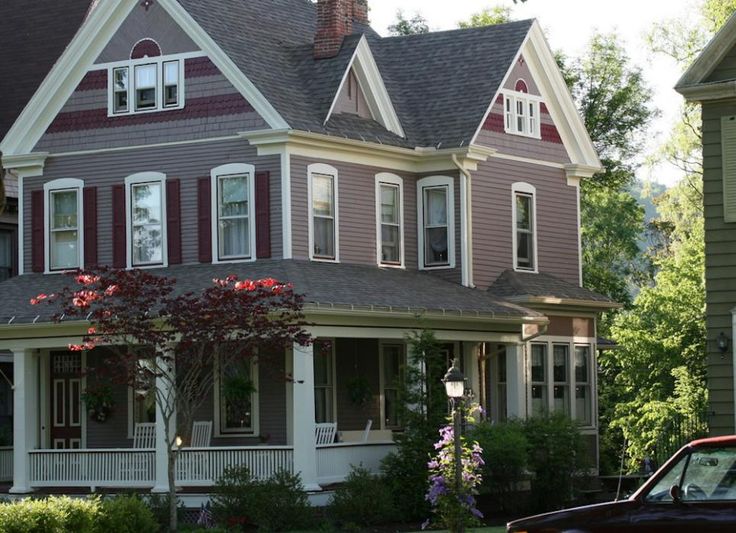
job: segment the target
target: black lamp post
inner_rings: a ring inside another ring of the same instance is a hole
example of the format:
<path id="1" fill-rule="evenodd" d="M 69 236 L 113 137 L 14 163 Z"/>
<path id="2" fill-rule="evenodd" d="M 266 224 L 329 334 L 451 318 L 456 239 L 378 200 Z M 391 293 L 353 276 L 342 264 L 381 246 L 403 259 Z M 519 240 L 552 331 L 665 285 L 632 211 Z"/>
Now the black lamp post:
<path id="1" fill-rule="evenodd" d="M 453 427 L 455 459 L 455 482 L 456 494 L 460 494 L 462 484 L 461 439 L 461 407 L 465 389 L 465 378 L 459 367 L 457 358 L 455 359 L 451 367 L 442 380 L 445 386 L 447 395 L 451 402 L 453 410 Z M 456 531 L 460 533 L 464 532 L 464 524 L 460 523 Z"/>

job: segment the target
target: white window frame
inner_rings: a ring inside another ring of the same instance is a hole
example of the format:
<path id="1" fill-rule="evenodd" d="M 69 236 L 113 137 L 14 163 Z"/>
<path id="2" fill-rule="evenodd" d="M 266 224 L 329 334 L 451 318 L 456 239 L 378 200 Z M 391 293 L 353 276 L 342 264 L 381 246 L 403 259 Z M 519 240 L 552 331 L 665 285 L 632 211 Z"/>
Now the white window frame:
<path id="1" fill-rule="evenodd" d="M 211 170 L 211 218 L 212 222 L 211 235 L 213 264 L 251 262 L 256 260 L 256 238 L 255 201 L 255 165 L 240 163 L 232 163 L 219 166 Z M 219 249 L 220 236 L 219 225 L 219 179 L 226 177 L 240 177 L 247 176 L 248 186 L 248 233 L 250 255 L 246 257 L 220 258 Z"/>
<path id="2" fill-rule="evenodd" d="M 379 376 L 380 398 L 380 417 L 381 415 L 380 426 L 380 430 L 401 430 L 405 426 L 386 426 L 386 404 L 385 391 L 388 385 L 385 380 L 385 372 L 384 347 L 389 346 L 402 348 L 402 353 L 404 369 L 404 381 L 406 378 L 406 373 L 408 369 L 408 351 L 406 343 L 399 340 L 395 341 L 387 340 L 379 340 Z"/>
<path id="3" fill-rule="evenodd" d="M 319 262 L 340 263 L 339 230 L 339 178 L 337 169 L 333 166 L 321 163 L 316 163 L 308 165 L 308 203 L 307 207 L 308 221 L 309 245 L 309 256 L 310 260 Z M 334 237 L 335 255 L 334 259 L 329 258 L 317 257 L 314 254 L 314 225 L 313 202 L 313 177 L 315 174 L 328 175 L 333 177 L 334 213 Z"/>
<path id="4" fill-rule="evenodd" d="M 185 59 L 189 56 L 180 54 L 166 56 L 148 57 L 113 63 L 106 65 L 108 72 L 108 117 L 116 117 L 166 111 L 178 110 L 185 107 Z M 152 108 L 136 110 L 136 86 L 135 67 L 149 64 L 156 65 L 156 106 Z M 164 63 L 179 61 L 179 78 L 178 101 L 176 105 L 164 106 Z M 120 68 L 128 68 L 128 111 L 114 112 L 114 71 Z"/>
<path id="5" fill-rule="evenodd" d="M 537 212 L 537 199 L 536 188 L 530 184 L 525 182 L 517 182 L 512 185 L 512 193 L 511 197 L 512 205 L 512 241 L 513 263 L 513 269 L 518 272 L 539 273 L 538 254 L 538 235 Z M 517 195 L 525 195 L 531 197 L 532 215 L 532 252 L 533 268 L 519 267 L 518 260 L 517 210 L 516 199 Z"/>
<path id="6" fill-rule="evenodd" d="M 221 382 L 220 360 L 217 356 L 214 362 L 214 385 L 213 389 L 214 401 L 214 421 L 215 427 L 214 436 L 218 438 L 233 438 L 256 437 L 260 436 L 260 403 L 259 370 L 258 357 L 254 356 L 249 358 L 251 377 L 251 381 L 256 390 L 251 396 L 252 422 L 252 427 L 247 430 L 241 431 L 222 431 L 221 426 L 221 399 L 220 380 Z"/>
<path id="7" fill-rule="evenodd" d="M 377 253 L 377 262 L 379 266 L 389 268 L 405 268 L 404 219 L 404 200 L 403 179 L 395 174 L 387 173 L 380 173 L 376 175 L 376 231 Z M 381 187 L 384 185 L 394 186 L 398 188 L 399 217 L 398 223 L 399 231 L 399 263 L 382 262 L 382 227 L 383 223 L 381 219 Z"/>
<path id="8" fill-rule="evenodd" d="M 417 217 L 418 239 L 418 264 L 420 270 L 439 270 L 454 269 L 456 265 L 455 236 L 455 206 L 454 191 L 455 181 L 452 177 L 446 176 L 431 176 L 422 179 L 417 182 Z M 428 188 L 443 187 L 443 186 L 448 188 L 447 195 L 448 243 L 448 265 L 426 265 L 425 243 L 424 210 L 424 190 Z"/>
<path id="9" fill-rule="evenodd" d="M 331 371 L 332 407 L 332 422 L 337 424 L 337 371 L 336 367 L 337 351 L 337 338 L 332 338 L 320 337 L 315 340 L 314 344 L 321 341 L 324 342 L 329 342 L 331 346 L 331 365 L 332 373 Z M 313 374 L 313 388 L 316 393 L 317 386 L 315 377 Z M 314 408 L 315 410 L 315 419 L 316 417 L 316 400 L 315 402 Z M 312 357 L 316 359 L 316 349 Z"/>
<path id="10" fill-rule="evenodd" d="M 45 274 L 57 274 L 83 268 L 84 266 L 84 220 L 83 197 L 84 181 L 79 179 L 71 178 L 62 178 L 44 184 L 44 220 L 45 236 L 44 240 L 45 268 Z M 52 205 L 51 200 L 52 193 L 57 192 L 69 191 L 70 190 L 75 190 L 77 194 L 77 224 L 78 240 L 77 247 L 79 254 L 78 263 L 77 267 L 68 268 L 52 269 L 51 260 L 51 222 L 50 213 Z"/>
<path id="11" fill-rule="evenodd" d="M 541 139 L 541 122 L 540 113 L 542 98 L 531 94 L 508 90 L 500 91 L 504 98 L 503 106 L 504 122 L 504 129 L 507 134 L 518 135 L 537 139 Z M 517 103 L 522 103 L 524 111 L 524 128 L 519 132 L 517 118 Z M 532 117 L 528 111 L 533 108 L 534 116 Z"/>
<path id="12" fill-rule="evenodd" d="M 125 178 L 126 220 L 126 228 L 127 268 L 147 269 L 154 268 L 168 267 L 168 251 L 167 228 L 168 222 L 167 213 L 166 180 L 167 178 L 165 174 L 156 172 L 144 172 L 131 175 Z M 133 223 L 132 210 L 132 189 L 134 185 L 150 183 L 156 183 L 160 183 L 161 191 L 162 235 L 162 262 L 154 264 L 133 265 L 133 244 L 132 227 Z"/>

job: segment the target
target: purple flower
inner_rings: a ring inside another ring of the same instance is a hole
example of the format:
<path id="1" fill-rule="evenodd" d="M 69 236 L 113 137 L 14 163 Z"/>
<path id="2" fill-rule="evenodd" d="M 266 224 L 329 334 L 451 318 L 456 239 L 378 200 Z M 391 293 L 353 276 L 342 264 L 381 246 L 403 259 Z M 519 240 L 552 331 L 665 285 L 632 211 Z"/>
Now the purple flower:
<path id="1" fill-rule="evenodd" d="M 470 509 L 470 510 L 474 517 L 479 518 L 479 519 L 484 517 L 483 513 L 474 507 Z"/>
<path id="2" fill-rule="evenodd" d="M 421 525 L 421 529 L 422 531 L 426 529 L 429 525 L 430 523 L 430 519 L 426 519 Z"/>

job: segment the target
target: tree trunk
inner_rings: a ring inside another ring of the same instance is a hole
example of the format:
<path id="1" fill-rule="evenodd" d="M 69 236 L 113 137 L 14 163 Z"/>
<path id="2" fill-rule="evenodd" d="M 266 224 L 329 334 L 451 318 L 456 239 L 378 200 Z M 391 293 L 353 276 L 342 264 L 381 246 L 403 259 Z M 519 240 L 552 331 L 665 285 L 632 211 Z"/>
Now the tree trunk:
<path id="1" fill-rule="evenodd" d="M 175 470 L 177 449 L 176 451 L 170 446 L 168 450 L 168 471 L 169 493 L 169 518 L 170 524 L 169 529 L 171 533 L 176 533 L 178 526 L 178 504 L 176 492 L 176 487 Z"/>

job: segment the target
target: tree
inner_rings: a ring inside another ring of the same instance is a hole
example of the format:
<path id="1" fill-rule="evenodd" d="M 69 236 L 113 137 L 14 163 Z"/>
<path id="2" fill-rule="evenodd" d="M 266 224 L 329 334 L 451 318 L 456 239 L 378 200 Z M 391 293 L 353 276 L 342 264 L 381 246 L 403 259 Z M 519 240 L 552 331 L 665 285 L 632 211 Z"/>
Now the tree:
<path id="1" fill-rule="evenodd" d="M 492 8 L 486 8 L 479 12 L 473 14 L 469 20 L 459 22 L 459 28 L 469 28 L 489 26 L 506 23 L 511 21 L 511 10 L 509 7 L 501 6 L 496 6 Z"/>
<path id="2" fill-rule="evenodd" d="M 177 530 L 175 471 L 178 445 L 176 426 L 181 425 L 187 431 L 192 425 L 193 413 L 213 391 L 215 367 L 234 368 L 257 357 L 264 362 L 268 353 L 281 352 L 295 342 L 304 345 L 312 341 L 303 329 L 302 299 L 289 284 L 270 279 L 241 281 L 234 276 L 213 280 L 213 285 L 198 292 L 177 293 L 175 280 L 140 270 L 102 269 L 75 274 L 76 286 L 67 288 L 54 295 L 38 295 L 31 304 L 49 303 L 58 309 L 57 322 L 64 317 L 86 319 L 90 326 L 80 345 L 69 346 L 74 351 L 93 350 L 98 347 L 106 354 L 104 367 L 108 372 L 108 378 L 125 384 L 136 390 L 153 390 L 156 407 L 162 415 L 167 443 L 171 532 Z M 232 383 L 238 389 L 252 387 L 252 383 Z"/>
<path id="3" fill-rule="evenodd" d="M 396 22 L 388 27 L 390 34 L 394 36 L 403 36 L 419 34 L 425 34 L 429 32 L 429 27 L 426 18 L 417 12 L 411 19 L 406 19 L 402 10 L 398 9 L 396 13 Z"/>

